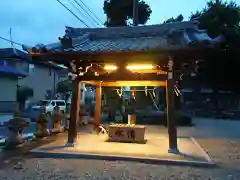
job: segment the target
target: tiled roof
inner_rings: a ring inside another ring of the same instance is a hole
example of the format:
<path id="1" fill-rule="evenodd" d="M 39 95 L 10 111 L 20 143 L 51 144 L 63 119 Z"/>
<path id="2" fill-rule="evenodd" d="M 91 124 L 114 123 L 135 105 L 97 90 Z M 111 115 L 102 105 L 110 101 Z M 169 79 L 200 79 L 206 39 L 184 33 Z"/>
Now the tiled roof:
<path id="1" fill-rule="evenodd" d="M 75 45 L 73 49 L 75 51 L 86 51 L 90 52 L 101 51 L 125 51 L 138 50 L 140 51 L 145 50 L 162 49 L 166 47 L 167 44 L 170 48 L 174 48 L 177 45 L 172 44 L 169 44 L 166 39 L 158 36 L 156 37 L 148 37 L 130 38 L 126 38 L 110 39 L 106 39 L 90 40 L 87 42 L 79 45 Z M 178 47 L 180 45 L 178 44 L 177 44 Z"/>
<path id="2" fill-rule="evenodd" d="M 135 26 L 112 27 L 104 28 L 78 28 L 66 27 L 66 31 L 70 32 L 72 37 L 75 38 L 87 33 L 90 33 L 95 35 L 98 37 L 102 38 L 106 37 L 107 38 L 111 37 L 114 38 L 120 36 L 130 37 L 148 35 L 146 36 L 156 35 L 161 36 L 166 35 L 169 31 L 176 30 L 182 30 L 190 28 L 191 29 L 196 29 L 198 26 L 198 22 L 194 21 L 187 21 L 183 22 L 179 22 L 162 24 L 153 25 Z"/>
<path id="3" fill-rule="evenodd" d="M 59 38 L 61 43 L 48 44 L 44 46 L 31 48 L 34 51 L 82 51 L 86 52 L 117 51 L 133 51 L 162 50 L 171 50 L 180 49 L 193 44 L 203 43 L 205 45 L 211 45 L 222 39 L 220 38 L 214 39 L 210 38 L 204 30 L 199 30 L 197 21 L 185 21 L 187 22 L 182 22 L 154 25 L 131 27 L 120 27 L 98 28 L 78 28 L 66 27 L 66 32 L 63 38 Z"/>

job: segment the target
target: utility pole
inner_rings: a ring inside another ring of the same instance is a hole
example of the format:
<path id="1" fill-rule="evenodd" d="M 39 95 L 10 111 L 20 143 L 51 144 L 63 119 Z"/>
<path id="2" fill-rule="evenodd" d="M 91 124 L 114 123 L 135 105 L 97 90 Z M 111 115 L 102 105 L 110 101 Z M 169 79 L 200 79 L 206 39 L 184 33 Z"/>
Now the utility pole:
<path id="1" fill-rule="evenodd" d="M 138 24 L 138 0 L 133 0 L 133 26 L 137 26 Z"/>
<path id="2" fill-rule="evenodd" d="M 14 44 L 12 36 L 12 28 L 10 28 L 9 33 L 10 38 L 11 48 L 12 48 L 14 53 L 17 55 L 18 55 L 16 50 Z"/>
<path id="3" fill-rule="evenodd" d="M 14 45 L 12 39 L 12 28 L 10 28 L 9 33 L 11 44 L 11 48 L 14 48 Z"/>

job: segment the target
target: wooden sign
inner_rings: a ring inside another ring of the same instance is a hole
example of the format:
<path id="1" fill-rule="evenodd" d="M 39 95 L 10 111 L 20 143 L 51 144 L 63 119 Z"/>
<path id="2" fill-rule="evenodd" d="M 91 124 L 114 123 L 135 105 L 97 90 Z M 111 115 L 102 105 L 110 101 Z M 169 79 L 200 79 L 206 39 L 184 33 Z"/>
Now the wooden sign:
<path id="1" fill-rule="evenodd" d="M 142 143 L 146 140 L 144 139 L 145 133 L 145 126 L 133 125 L 118 124 L 114 124 L 109 126 L 109 141 L 118 142 L 131 142 Z"/>

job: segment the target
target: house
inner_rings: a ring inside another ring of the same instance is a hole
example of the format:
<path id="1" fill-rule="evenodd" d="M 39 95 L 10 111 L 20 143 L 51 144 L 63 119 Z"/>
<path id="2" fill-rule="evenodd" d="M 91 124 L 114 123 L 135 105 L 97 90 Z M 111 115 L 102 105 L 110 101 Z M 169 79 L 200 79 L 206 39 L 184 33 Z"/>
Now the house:
<path id="1" fill-rule="evenodd" d="M 28 74 L 13 67 L 9 66 L 5 60 L 0 57 L 0 101 L 0 113 L 6 113 L 11 112 L 16 108 L 17 102 L 17 89 L 18 79 L 21 78 L 26 78 Z"/>
<path id="2" fill-rule="evenodd" d="M 40 62 L 42 63 L 33 63 L 30 56 L 26 53 L 17 49 L 9 48 L 3 48 L 5 49 L 0 49 L 0 55 L 1 59 L 4 63 L 8 65 L 8 67 L 14 68 L 20 71 L 28 74 L 28 76 L 27 77 L 18 79 L 17 84 L 20 87 L 27 87 L 32 88 L 33 92 L 33 97 L 29 100 L 32 102 L 36 102 L 43 99 L 46 99 L 46 95 L 52 96 L 56 91 L 56 87 L 59 80 L 59 73 L 62 69 L 62 67 L 60 67 L 54 64 L 47 62 L 49 63 Z"/>

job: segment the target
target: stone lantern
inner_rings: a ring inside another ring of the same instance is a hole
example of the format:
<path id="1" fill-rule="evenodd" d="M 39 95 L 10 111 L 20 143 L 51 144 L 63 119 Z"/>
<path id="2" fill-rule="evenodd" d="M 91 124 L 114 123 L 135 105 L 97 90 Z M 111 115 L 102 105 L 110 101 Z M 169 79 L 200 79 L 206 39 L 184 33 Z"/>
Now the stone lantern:
<path id="1" fill-rule="evenodd" d="M 41 112 L 38 117 L 36 121 L 36 132 L 35 134 L 36 138 L 41 138 L 49 136 L 49 132 L 47 127 L 48 123 L 48 118 L 47 118 L 45 106 L 42 106 L 41 111 Z"/>
<path id="2" fill-rule="evenodd" d="M 63 115 L 60 111 L 60 109 L 58 105 L 57 108 L 56 106 L 53 114 L 51 117 L 52 121 L 52 128 L 51 133 L 53 134 L 57 134 L 63 132 L 62 124 L 63 116 Z"/>
<path id="3" fill-rule="evenodd" d="M 9 135 L 6 141 L 6 147 L 15 147 L 20 144 L 21 144 L 25 141 L 23 135 L 23 129 L 28 126 L 29 126 L 29 122 L 20 117 L 20 112 L 19 114 L 18 108 L 13 114 L 13 118 L 8 121 L 5 125 L 7 127 L 9 131 Z"/>

